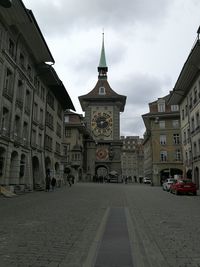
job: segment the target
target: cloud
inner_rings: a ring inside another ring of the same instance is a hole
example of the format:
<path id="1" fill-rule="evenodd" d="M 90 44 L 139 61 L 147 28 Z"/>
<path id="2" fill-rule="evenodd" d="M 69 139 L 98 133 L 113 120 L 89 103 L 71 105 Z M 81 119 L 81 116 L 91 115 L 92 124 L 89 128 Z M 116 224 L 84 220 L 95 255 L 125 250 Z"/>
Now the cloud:
<path id="1" fill-rule="evenodd" d="M 135 73 L 131 74 L 131 72 L 128 77 L 123 77 L 125 78 L 116 82 L 115 80 L 114 86 L 118 87 L 121 95 L 122 93 L 127 96 L 127 107 L 131 106 L 131 107 L 135 106 L 136 108 L 141 109 L 149 103 L 155 100 L 156 98 L 164 96 L 164 95 L 166 91 L 162 89 L 165 88 L 170 85 L 170 79 L 160 77 L 152 76 L 148 75 L 150 74 L 142 73 Z M 169 92 L 170 90 L 172 88 L 169 88 Z"/>
<path id="2" fill-rule="evenodd" d="M 92 28 L 101 26 L 106 28 L 113 27 L 117 33 L 119 28 L 127 28 L 127 26 L 132 27 L 137 23 L 144 23 L 148 25 L 161 23 L 164 19 L 169 7 L 173 1 L 171 0 L 162 0 L 164 1 L 156 0 L 152 1 L 140 0 L 127 0 L 123 1 L 119 0 L 103 0 L 99 1 L 95 0 L 86 0 L 82 1 L 78 0 L 60 0 L 52 1 L 40 0 L 39 9 L 38 8 L 38 1 L 26 0 L 27 7 L 33 9 L 40 24 L 43 25 L 43 30 L 50 35 L 60 35 L 64 32 L 81 30 L 81 28 L 86 30 Z"/>

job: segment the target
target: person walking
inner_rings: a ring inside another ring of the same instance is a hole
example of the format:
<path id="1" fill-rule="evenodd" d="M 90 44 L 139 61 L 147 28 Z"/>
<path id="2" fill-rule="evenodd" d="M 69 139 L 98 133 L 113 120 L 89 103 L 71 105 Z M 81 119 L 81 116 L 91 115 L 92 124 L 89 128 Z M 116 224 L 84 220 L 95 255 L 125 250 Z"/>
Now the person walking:
<path id="1" fill-rule="evenodd" d="M 52 191 L 54 191 L 56 184 L 56 180 L 54 176 L 51 181 Z"/>
<path id="2" fill-rule="evenodd" d="M 49 175 L 47 175 L 46 178 L 46 192 L 49 192 L 50 189 L 51 179 Z"/>

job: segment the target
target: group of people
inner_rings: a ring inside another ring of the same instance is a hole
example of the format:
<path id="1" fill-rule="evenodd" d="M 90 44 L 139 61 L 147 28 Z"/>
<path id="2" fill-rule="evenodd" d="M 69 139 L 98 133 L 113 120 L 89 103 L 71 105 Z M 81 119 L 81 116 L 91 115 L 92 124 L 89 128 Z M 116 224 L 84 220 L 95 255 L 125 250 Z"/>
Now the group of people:
<path id="1" fill-rule="evenodd" d="M 52 191 L 54 191 L 54 190 L 56 186 L 56 178 L 54 177 L 51 179 L 50 175 L 47 175 L 46 178 L 46 192 L 49 192 L 51 188 Z"/>
<path id="2" fill-rule="evenodd" d="M 46 178 L 46 192 L 47 192 L 51 191 L 49 190 L 54 191 L 57 184 L 56 178 L 55 177 L 51 178 L 50 175 L 47 175 Z M 75 177 L 73 176 L 75 175 L 69 174 L 67 176 L 67 182 L 65 182 L 65 185 L 68 184 L 70 188 L 72 185 L 73 184 L 74 184 Z"/>

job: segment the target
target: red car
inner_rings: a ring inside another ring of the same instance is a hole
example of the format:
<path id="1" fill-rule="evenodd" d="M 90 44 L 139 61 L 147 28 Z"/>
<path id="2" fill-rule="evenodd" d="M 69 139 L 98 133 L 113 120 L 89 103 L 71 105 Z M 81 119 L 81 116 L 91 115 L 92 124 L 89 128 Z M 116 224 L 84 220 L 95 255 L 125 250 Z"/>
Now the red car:
<path id="1" fill-rule="evenodd" d="M 181 180 L 177 180 L 175 183 L 171 184 L 170 191 L 171 193 L 175 193 L 177 195 L 182 193 L 183 194 L 188 194 L 190 193 L 194 195 L 197 195 L 197 188 L 195 183 L 194 183 L 189 179 L 179 179 Z"/>

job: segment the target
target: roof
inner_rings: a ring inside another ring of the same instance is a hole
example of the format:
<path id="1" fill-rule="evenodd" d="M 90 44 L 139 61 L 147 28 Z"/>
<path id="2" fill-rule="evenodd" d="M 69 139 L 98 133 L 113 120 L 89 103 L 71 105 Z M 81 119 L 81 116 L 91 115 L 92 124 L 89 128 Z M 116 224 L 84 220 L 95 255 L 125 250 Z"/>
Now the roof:
<path id="1" fill-rule="evenodd" d="M 22 1 L 20 0 L 13 0 L 10 8 L 0 8 L 0 15 L 6 23 L 7 25 L 11 27 L 15 26 L 16 30 L 21 34 L 29 47 L 34 57 L 37 62 L 50 62 L 54 63 L 55 61 L 51 53 L 43 36 L 34 16 L 31 10 L 26 9 L 26 8 Z"/>
<path id="2" fill-rule="evenodd" d="M 103 32 L 102 46 L 100 59 L 99 66 L 97 67 L 102 68 L 107 68 L 106 59 L 105 55 L 104 40 L 104 34 Z"/>
<path id="3" fill-rule="evenodd" d="M 198 38 L 188 57 L 181 71 L 174 87 L 173 91 L 170 92 L 170 97 L 169 101 L 171 104 L 176 103 L 180 104 L 187 93 L 190 89 L 197 76 L 199 75 L 200 71 L 200 41 Z"/>
<path id="4" fill-rule="evenodd" d="M 120 111 L 123 111 L 126 101 L 126 96 L 117 94 L 110 86 L 107 80 L 100 80 L 102 79 L 98 80 L 96 85 L 89 93 L 85 95 L 79 96 L 79 99 L 82 109 L 85 110 L 86 104 L 88 102 L 103 102 L 101 103 L 109 102 L 113 102 L 111 103 L 118 102 L 120 105 Z M 105 94 L 99 94 L 99 89 L 100 87 L 104 87 L 105 89 Z"/>
<path id="5" fill-rule="evenodd" d="M 39 66 L 38 67 L 39 74 L 44 83 L 48 86 L 54 95 L 61 105 L 64 110 L 69 109 L 71 109 L 75 111 L 75 109 L 70 97 L 65 87 L 62 82 L 59 78 L 54 68 L 50 65 L 44 63 Z"/>

